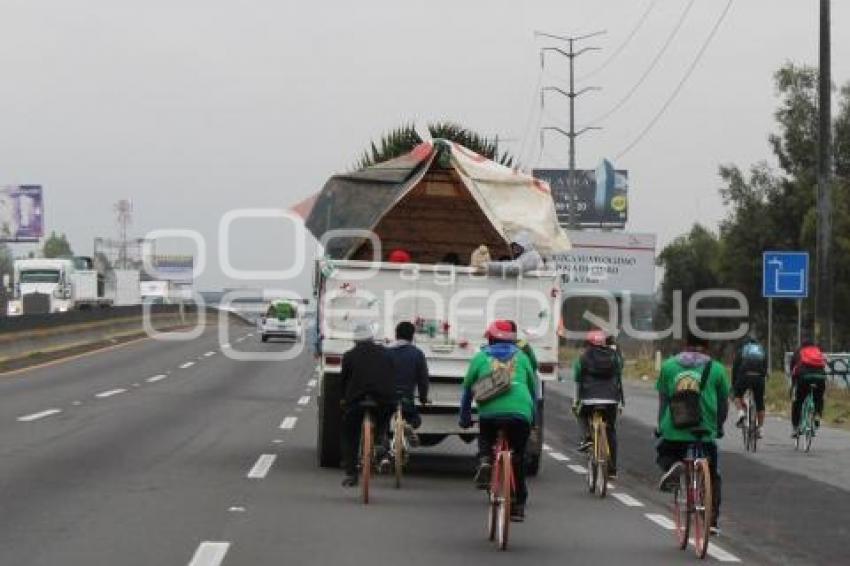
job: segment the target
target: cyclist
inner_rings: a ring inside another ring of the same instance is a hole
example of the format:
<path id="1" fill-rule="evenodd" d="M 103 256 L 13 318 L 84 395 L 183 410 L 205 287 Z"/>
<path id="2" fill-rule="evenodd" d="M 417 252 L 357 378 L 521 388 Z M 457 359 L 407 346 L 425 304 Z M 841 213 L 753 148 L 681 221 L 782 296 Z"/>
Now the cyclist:
<path id="1" fill-rule="evenodd" d="M 403 321 L 397 325 L 395 331 L 396 341 L 387 350 L 393 363 L 396 394 L 402 406 L 402 414 L 405 421 L 411 429 L 406 431 L 411 446 L 418 446 L 418 437 L 414 434 L 412 429 L 418 429 L 421 424 L 421 418 L 416 406 L 414 396 L 417 388 L 421 405 L 428 404 L 429 376 L 427 362 L 422 351 L 413 344 L 415 332 L 415 326 L 411 322 Z M 382 467 L 389 464 L 389 460 L 382 461 Z M 388 449 L 388 437 L 383 443 Z"/>
<path id="2" fill-rule="evenodd" d="M 504 428 L 513 455 L 512 460 L 514 477 L 516 482 L 516 500 L 511 507 L 512 520 L 522 521 L 528 494 L 525 477 L 525 452 L 534 416 L 536 393 L 536 377 L 528 358 L 515 344 L 516 336 L 510 321 L 498 320 L 490 324 L 486 333 L 488 344 L 472 358 L 463 383 L 463 391 L 459 421 L 460 426 L 465 429 L 472 427 L 472 386 L 481 379 L 490 376 L 498 369 L 512 372 L 511 388 L 498 396 L 478 404 L 479 424 L 480 431 L 478 445 L 479 464 L 475 479 L 479 488 L 485 488 L 489 485 L 493 451 L 499 430 Z"/>
<path id="3" fill-rule="evenodd" d="M 732 371 L 732 382 L 736 406 L 738 410 L 737 421 L 737 426 L 742 428 L 746 417 L 743 398 L 748 389 L 752 390 L 757 413 L 757 437 L 762 438 L 762 429 L 765 418 L 765 383 L 767 372 L 767 358 L 764 347 L 751 335 L 741 345 L 736 352 L 733 362 Z"/>
<path id="4" fill-rule="evenodd" d="M 690 430 L 677 428 L 674 423 L 669 404 L 675 397 L 685 392 L 699 391 L 700 428 L 707 432 L 701 437 L 709 464 L 712 484 L 713 506 L 711 531 L 715 536 L 719 534 L 718 524 L 721 499 L 721 477 L 719 472 L 717 440 L 723 436 L 723 425 L 727 415 L 730 386 L 726 371 L 722 364 L 714 362 L 708 352 L 708 341 L 689 333 L 684 351 L 667 359 L 662 365 L 656 385 L 659 396 L 658 423 L 656 434 L 660 439 L 657 445 L 657 463 L 665 472 L 660 483 L 660 490 L 670 491 L 677 485 L 679 468 L 676 464 L 686 456 L 688 445 L 698 439 Z"/>
<path id="5" fill-rule="evenodd" d="M 600 330 L 591 330 L 587 335 L 585 342 L 585 349 L 580 358 L 575 361 L 573 368 L 573 374 L 576 385 L 574 408 L 580 427 L 579 451 L 586 452 L 592 445 L 590 422 L 595 406 L 603 406 L 610 452 L 608 467 L 609 478 L 615 479 L 617 475 L 617 440 L 616 431 L 617 407 L 622 401 L 622 387 L 621 383 L 622 367 L 618 353 L 608 345 L 605 333 Z"/>
<path id="6" fill-rule="evenodd" d="M 792 394 L 792 438 L 796 438 L 798 434 L 797 430 L 799 426 L 803 403 L 814 385 L 815 419 L 815 427 L 820 427 L 820 419 L 823 412 L 826 380 L 826 363 L 824 355 L 820 348 L 810 340 L 801 342 L 801 347 L 794 353 L 791 360 Z"/>
<path id="7" fill-rule="evenodd" d="M 396 404 L 396 396 L 392 361 L 384 347 L 374 342 L 374 329 L 369 323 L 355 323 L 353 331 L 354 347 L 343 355 L 341 369 L 344 409 L 342 420 L 341 441 L 342 457 L 345 475 L 342 486 L 353 487 L 358 483 L 356 468 L 358 448 L 360 444 L 361 428 L 365 411 L 360 402 L 367 398 L 373 399 L 378 405 L 372 413 L 376 421 L 376 438 L 383 438 Z"/>

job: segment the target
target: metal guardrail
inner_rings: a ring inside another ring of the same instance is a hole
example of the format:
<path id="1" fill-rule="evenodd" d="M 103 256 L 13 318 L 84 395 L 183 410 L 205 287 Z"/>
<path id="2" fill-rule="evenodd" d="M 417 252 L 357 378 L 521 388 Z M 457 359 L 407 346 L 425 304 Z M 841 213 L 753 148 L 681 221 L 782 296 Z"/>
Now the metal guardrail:
<path id="1" fill-rule="evenodd" d="M 65 326 L 67 325 L 116 319 L 142 315 L 142 305 L 74 310 L 63 313 L 39 314 L 0 317 L 0 334 Z M 180 306 L 172 304 L 158 304 L 149 306 L 151 314 L 170 314 L 179 312 Z M 194 305 L 187 305 L 183 307 L 186 313 L 194 313 L 198 308 Z"/>

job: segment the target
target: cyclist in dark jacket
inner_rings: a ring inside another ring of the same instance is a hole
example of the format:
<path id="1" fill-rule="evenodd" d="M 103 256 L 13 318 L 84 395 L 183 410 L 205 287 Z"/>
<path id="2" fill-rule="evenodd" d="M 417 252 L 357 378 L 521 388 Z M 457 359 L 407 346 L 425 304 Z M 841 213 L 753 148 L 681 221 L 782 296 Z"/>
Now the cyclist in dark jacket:
<path id="1" fill-rule="evenodd" d="M 416 407 L 414 397 L 417 390 L 421 404 L 428 404 L 429 376 L 427 362 L 423 353 L 414 343 L 415 326 L 410 322 L 405 321 L 398 324 L 395 331 L 396 341 L 387 350 L 393 363 L 396 393 L 402 404 L 404 420 L 414 428 L 418 428 L 421 424 L 421 418 Z"/>
<path id="2" fill-rule="evenodd" d="M 579 451 L 587 451 L 592 444 L 590 434 L 590 422 L 595 406 L 602 406 L 605 415 L 606 429 L 610 448 L 609 474 L 613 479 L 617 475 L 617 448 L 616 421 L 618 412 L 617 405 L 623 401 L 621 379 L 622 371 L 620 355 L 607 345 L 605 334 L 601 331 L 595 330 L 588 333 L 585 343 L 586 347 L 581 357 L 575 362 L 573 370 L 576 385 L 575 408 L 580 428 Z"/>
<path id="3" fill-rule="evenodd" d="M 342 419 L 341 447 L 343 464 L 345 472 L 344 486 L 348 487 L 357 486 L 356 463 L 361 433 L 361 427 L 365 411 L 361 404 L 364 399 L 371 398 L 379 405 L 373 411 L 373 415 L 376 420 L 376 438 L 383 438 L 396 404 L 393 364 L 384 347 L 374 343 L 374 331 L 369 324 L 357 323 L 354 329 L 355 346 L 343 355 L 341 370 L 341 377 L 345 406 Z"/>

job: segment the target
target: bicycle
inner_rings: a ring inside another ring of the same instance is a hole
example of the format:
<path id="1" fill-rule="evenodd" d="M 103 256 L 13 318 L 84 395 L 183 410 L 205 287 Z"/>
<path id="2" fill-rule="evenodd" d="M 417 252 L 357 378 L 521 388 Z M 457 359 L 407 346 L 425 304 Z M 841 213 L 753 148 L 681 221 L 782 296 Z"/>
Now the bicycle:
<path id="1" fill-rule="evenodd" d="M 369 490 L 371 475 L 375 460 L 375 438 L 374 434 L 375 422 L 372 412 L 378 407 L 378 403 L 369 397 L 360 402 L 360 406 L 364 409 L 364 414 L 362 423 L 362 427 L 360 449 L 360 479 L 362 500 L 364 504 L 369 504 L 370 498 Z"/>
<path id="2" fill-rule="evenodd" d="M 694 530 L 693 544 L 698 558 L 704 559 L 707 553 L 713 509 L 712 504 L 713 498 L 711 476 L 709 462 L 705 454 L 702 438 L 708 431 L 701 429 L 692 431 L 698 439 L 688 445 L 685 458 L 675 464 L 679 467 L 678 482 L 673 491 L 673 503 L 672 510 L 674 515 L 675 531 L 679 548 L 684 551 L 688 546 L 692 525 Z"/>
<path id="3" fill-rule="evenodd" d="M 511 507 L 513 496 L 516 491 L 516 482 L 513 474 L 512 455 L 505 431 L 501 429 L 494 447 L 494 457 L 488 493 L 489 506 L 488 507 L 487 525 L 490 541 L 496 541 L 499 550 L 506 550 L 508 542 L 511 519 Z"/>
<path id="4" fill-rule="evenodd" d="M 395 480 L 395 487 L 400 489 L 404 466 L 408 463 L 410 445 L 406 433 L 407 424 L 403 415 L 402 402 L 399 402 L 391 423 L 392 436 L 390 441 L 389 452 L 393 465 Z"/>
<path id="5" fill-rule="evenodd" d="M 747 389 L 743 399 L 745 411 L 745 419 L 741 429 L 745 450 L 753 452 L 757 452 L 758 433 L 757 413 L 755 409 L 754 398 L 752 389 Z"/>
<path id="6" fill-rule="evenodd" d="M 606 404 L 592 404 L 591 429 L 591 440 L 592 444 L 587 453 L 587 471 L 588 489 L 591 494 L 595 493 L 601 498 L 606 497 L 607 493 L 609 465 L 611 456 L 609 443 L 607 435 L 607 425 L 604 414 Z"/>
<path id="7" fill-rule="evenodd" d="M 804 401 L 801 408 L 801 417 L 796 431 L 795 444 L 795 450 L 800 450 L 802 442 L 804 452 L 809 452 L 816 431 L 815 418 L 815 413 L 814 390 L 819 386 L 813 383 L 809 385 L 809 392 Z"/>

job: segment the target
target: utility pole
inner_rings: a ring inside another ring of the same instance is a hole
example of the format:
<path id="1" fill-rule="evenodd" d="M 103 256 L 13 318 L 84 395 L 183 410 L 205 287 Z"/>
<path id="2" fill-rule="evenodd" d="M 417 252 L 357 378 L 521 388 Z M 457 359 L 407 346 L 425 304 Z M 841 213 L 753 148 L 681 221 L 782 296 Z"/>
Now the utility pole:
<path id="1" fill-rule="evenodd" d="M 832 259 L 831 255 L 832 239 L 832 149 L 831 130 L 832 126 L 831 111 L 831 36 L 830 0 L 820 0 L 820 50 L 819 73 L 819 125 L 818 150 L 817 225 L 817 280 L 815 337 L 822 347 L 832 350 L 833 309 Z"/>
<path id="2" fill-rule="evenodd" d="M 546 91 L 553 91 L 569 98 L 569 132 L 554 126 L 548 126 L 541 128 L 541 148 L 543 143 L 544 132 L 548 130 L 555 131 L 567 137 L 569 141 L 569 196 L 570 200 L 569 215 L 569 228 L 576 229 L 576 184 L 575 180 L 576 160 L 575 142 L 576 138 L 589 130 L 597 130 L 602 128 L 591 126 L 585 127 L 577 132 L 575 128 L 575 98 L 587 92 L 601 89 L 597 87 L 586 87 L 577 92 L 575 90 L 575 58 L 587 52 L 602 49 L 598 47 L 585 47 L 577 51 L 575 49 L 575 43 L 607 33 L 603 30 L 580 36 L 560 36 L 542 32 L 535 32 L 535 35 L 567 42 L 568 46 L 566 51 L 556 47 L 545 47 L 541 49 L 541 68 L 545 67 L 545 53 L 549 51 L 556 52 L 569 59 L 569 90 L 565 91 L 557 87 L 549 86 L 541 88 L 541 109 L 543 108 Z"/>

